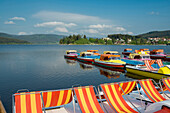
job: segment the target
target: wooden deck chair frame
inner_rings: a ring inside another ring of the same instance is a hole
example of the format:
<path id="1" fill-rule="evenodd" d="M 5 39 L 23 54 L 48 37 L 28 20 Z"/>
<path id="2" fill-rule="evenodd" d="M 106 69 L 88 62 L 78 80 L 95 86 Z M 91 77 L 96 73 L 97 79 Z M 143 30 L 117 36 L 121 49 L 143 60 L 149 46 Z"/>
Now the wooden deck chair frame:
<path id="1" fill-rule="evenodd" d="M 161 77 L 163 78 L 159 80 L 159 83 L 161 90 L 166 97 L 170 98 L 170 96 L 169 96 L 164 92 L 168 90 L 170 93 L 170 88 L 167 86 L 168 85 L 164 83 L 163 79 L 170 79 L 170 77 L 166 78 Z M 164 85 L 166 88 L 166 89 L 163 88 L 163 85 Z M 164 84 L 162 85 L 162 82 Z"/>
<path id="2" fill-rule="evenodd" d="M 12 112 L 15 113 L 16 113 L 15 110 L 16 109 L 15 106 L 15 96 L 18 95 L 23 95 L 36 94 L 40 94 L 41 98 L 40 96 L 42 104 L 42 111 L 45 111 L 44 112 L 45 113 L 46 113 L 45 109 L 43 109 L 44 107 L 43 98 L 42 97 L 42 93 L 40 92 L 29 92 L 29 90 L 27 89 L 20 89 L 22 90 L 18 90 L 17 93 L 21 92 L 20 91 L 24 93 L 26 94 L 14 94 L 12 96 Z M 25 93 L 25 92 L 26 92 L 27 93 Z M 42 113 L 43 113 L 43 112 L 42 112 Z"/>
<path id="3" fill-rule="evenodd" d="M 143 89 L 144 91 L 144 92 L 149 99 L 149 101 L 150 99 L 152 103 L 153 101 L 153 103 L 162 101 L 166 100 L 161 94 L 161 97 L 159 97 L 160 94 L 156 88 L 154 86 L 153 91 L 153 93 L 155 89 L 156 92 L 154 92 L 159 94 L 157 95 L 156 96 L 157 100 L 159 98 L 160 100 L 159 101 L 155 100 L 155 97 L 152 97 L 156 95 L 150 95 L 151 91 L 150 92 L 150 93 L 146 91 L 147 89 L 143 87 L 143 86 L 140 82 L 141 81 L 146 81 L 151 80 L 152 84 L 157 86 L 157 87 L 161 89 L 153 79 L 142 79 L 144 80 L 140 80 L 139 79 L 139 83 Z M 161 93 L 163 93 L 162 91 Z M 146 84 L 145 83 L 145 85 L 146 85 Z"/>
<path id="4" fill-rule="evenodd" d="M 96 96 L 101 97 L 97 94 L 99 94 L 98 91 L 97 91 L 95 86 L 81 86 L 77 87 L 74 87 L 73 90 L 74 94 L 76 97 L 77 99 L 77 96 L 75 92 L 75 89 L 86 87 L 93 87 L 94 92 L 98 93 L 96 94 L 98 95 Z M 102 105 L 99 104 L 104 113 L 105 110 L 107 112 L 102 103 Z M 79 104 L 80 104 L 78 100 L 77 101 L 78 105 L 81 112 L 82 113 L 82 110 Z M 73 100 L 75 104 L 76 102 L 76 100 L 73 96 L 74 100 Z M 96 98 L 98 102 L 99 102 L 100 101 L 101 102 L 100 98 L 99 99 L 99 101 L 98 100 L 97 98 Z M 75 113 L 75 111 L 74 109 L 74 113 Z M 75 107 L 73 108 L 75 109 Z M 103 107 L 101 107 L 101 106 L 102 106 Z"/>
<path id="5" fill-rule="evenodd" d="M 46 109 L 51 109 L 58 108 L 62 107 L 70 103 L 72 101 L 68 100 L 70 101 L 66 104 L 60 105 L 58 106 L 46 107 L 45 103 L 46 104 L 44 101 L 43 94 L 47 92 L 48 93 L 49 92 L 53 93 L 51 92 L 62 91 L 71 90 L 71 95 L 70 99 L 71 97 L 73 101 L 72 94 L 72 90 L 74 89 L 70 88 L 66 88 L 68 89 L 63 89 L 53 90 L 41 91 L 42 92 L 42 96 L 44 105 L 44 108 L 42 109 L 48 110 Z M 64 92 L 63 95 L 64 97 Z M 52 96 L 52 94 L 50 95 Z M 52 97 L 50 98 L 52 99 Z M 48 95 L 48 94 L 47 93 L 47 95 Z M 50 104 L 51 104 L 51 103 L 50 102 Z"/>
<path id="6" fill-rule="evenodd" d="M 102 93 L 103 92 L 108 103 L 112 109 L 113 111 L 117 113 L 116 109 L 112 106 L 112 104 L 109 100 L 105 92 L 102 88 L 102 87 L 100 86 L 105 84 L 101 84 L 98 86 L 99 92 L 101 88 Z M 119 84 L 120 83 L 106 83 L 109 84 L 118 84 L 121 89 L 125 95 L 126 98 L 128 98 L 123 90 Z M 134 107 L 137 111 L 135 112 L 139 112 L 139 113 L 141 112 L 137 109 L 130 100 L 131 99 L 127 99 L 132 105 L 133 106 L 134 106 Z M 120 94 L 121 94 L 121 93 L 120 92 Z M 122 98 L 123 98 L 123 97 L 122 96 Z M 129 105 L 129 107 L 130 107 L 130 106 Z M 132 107 L 132 109 L 133 109 L 133 108 Z"/>

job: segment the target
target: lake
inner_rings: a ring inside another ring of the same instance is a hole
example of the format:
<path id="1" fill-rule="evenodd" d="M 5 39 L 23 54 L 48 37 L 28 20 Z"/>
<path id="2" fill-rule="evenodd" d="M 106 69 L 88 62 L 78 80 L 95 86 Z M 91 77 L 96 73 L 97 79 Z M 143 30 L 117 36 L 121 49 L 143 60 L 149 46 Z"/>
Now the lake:
<path id="1" fill-rule="evenodd" d="M 73 86 L 71 85 L 79 84 L 83 86 L 86 85 L 92 85 L 97 86 L 102 83 L 106 83 L 122 81 L 130 80 L 133 79 L 128 77 L 123 73 L 117 72 L 107 72 L 107 70 L 103 69 L 90 65 L 85 65 L 76 61 L 72 61 L 64 59 L 64 55 L 66 50 L 73 49 L 77 50 L 79 52 L 85 51 L 89 49 L 97 49 L 101 53 L 106 50 L 110 51 L 111 50 L 115 50 L 121 53 L 125 48 L 131 48 L 134 50 L 136 49 L 147 48 L 151 50 L 156 49 L 164 49 L 165 52 L 168 53 L 170 52 L 170 46 L 157 46 L 135 45 L 0 45 L 0 95 L 3 103 L 8 113 L 11 113 L 12 109 L 12 94 L 16 93 L 20 89 L 28 89 L 31 91 L 36 91 L 47 90 L 58 89 L 69 88 Z"/>

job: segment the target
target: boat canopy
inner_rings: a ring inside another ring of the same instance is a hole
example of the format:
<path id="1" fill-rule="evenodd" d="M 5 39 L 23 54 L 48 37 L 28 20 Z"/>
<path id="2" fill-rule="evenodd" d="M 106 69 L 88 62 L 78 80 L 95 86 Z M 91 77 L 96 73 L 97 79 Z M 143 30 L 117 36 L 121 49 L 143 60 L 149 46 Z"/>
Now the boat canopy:
<path id="1" fill-rule="evenodd" d="M 97 52 L 99 50 L 87 50 L 87 52 Z"/>
<path id="2" fill-rule="evenodd" d="M 78 52 L 75 50 L 67 50 L 66 52 L 67 54 L 73 52 L 74 53 Z"/>
<path id="3" fill-rule="evenodd" d="M 114 54 L 119 52 L 116 51 L 104 51 L 103 55 L 104 54 Z"/>
<path id="4" fill-rule="evenodd" d="M 156 49 L 154 50 L 150 51 L 152 52 L 164 52 L 164 50 L 162 49 Z"/>
<path id="5" fill-rule="evenodd" d="M 124 51 L 132 51 L 132 49 L 131 48 L 128 48 L 124 49 Z"/>
<path id="6" fill-rule="evenodd" d="M 85 55 L 89 56 L 92 56 L 94 54 L 91 52 L 81 52 L 80 54 L 80 58 L 82 56 L 87 56 Z"/>
<path id="7" fill-rule="evenodd" d="M 100 60 L 110 60 L 108 59 L 112 57 L 116 57 L 120 58 L 120 55 L 113 55 L 107 54 L 103 54 L 100 56 Z"/>
<path id="8" fill-rule="evenodd" d="M 145 48 L 144 49 L 140 49 L 140 51 L 149 51 L 149 49 Z"/>

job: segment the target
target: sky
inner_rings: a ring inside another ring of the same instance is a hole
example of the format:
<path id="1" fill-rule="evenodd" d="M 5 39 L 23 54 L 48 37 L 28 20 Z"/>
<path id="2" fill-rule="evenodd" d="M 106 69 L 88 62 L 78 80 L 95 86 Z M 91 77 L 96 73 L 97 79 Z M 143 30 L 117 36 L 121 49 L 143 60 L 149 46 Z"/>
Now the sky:
<path id="1" fill-rule="evenodd" d="M 107 37 L 108 34 L 118 34 L 118 33 L 134 35 L 140 34 L 152 31 L 170 30 L 170 0 L 0 0 L 0 32 L 4 32 L 6 33 L 19 35 L 42 34 L 52 34 L 65 35 L 80 34 L 84 34 L 90 37 Z"/>

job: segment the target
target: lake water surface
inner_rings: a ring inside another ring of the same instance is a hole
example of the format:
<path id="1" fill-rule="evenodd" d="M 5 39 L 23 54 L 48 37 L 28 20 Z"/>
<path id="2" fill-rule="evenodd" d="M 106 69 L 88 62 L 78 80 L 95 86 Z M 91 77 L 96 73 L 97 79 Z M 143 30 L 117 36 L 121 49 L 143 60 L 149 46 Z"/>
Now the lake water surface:
<path id="1" fill-rule="evenodd" d="M 71 61 L 64 59 L 65 51 L 71 49 L 75 49 L 79 52 L 85 51 L 89 49 L 98 49 L 100 54 L 104 51 L 116 50 L 121 53 L 125 48 L 131 48 L 134 50 L 136 49 L 147 48 L 151 50 L 156 49 L 163 49 L 166 53 L 170 52 L 170 46 L 152 46 L 134 45 L 126 46 L 128 45 L 121 46 L 123 45 L 106 45 L 108 46 L 102 45 L 0 45 L 0 95 L 4 105 L 8 113 L 11 113 L 12 109 L 12 99 L 11 101 L 12 94 L 16 93 L 20 89 L 28 89 L 31 91 L 49 90 L 56 89 L 70 88 L 72 85 L 79 84 L 83 86 L 86 85 L 92 85 L 97 86 L 102 83 L 108 83 L 113 82 L 124 81 L 132 79 L 128 77 L 123 73 L 112 73 L 107 71 L 107 70 L 90 65 L 85 65 L 76 61 Z"/>

